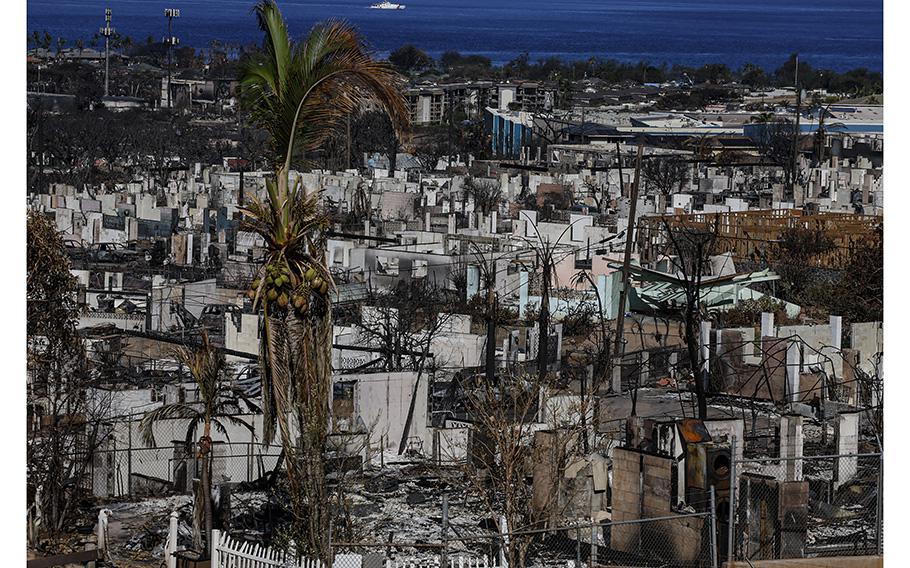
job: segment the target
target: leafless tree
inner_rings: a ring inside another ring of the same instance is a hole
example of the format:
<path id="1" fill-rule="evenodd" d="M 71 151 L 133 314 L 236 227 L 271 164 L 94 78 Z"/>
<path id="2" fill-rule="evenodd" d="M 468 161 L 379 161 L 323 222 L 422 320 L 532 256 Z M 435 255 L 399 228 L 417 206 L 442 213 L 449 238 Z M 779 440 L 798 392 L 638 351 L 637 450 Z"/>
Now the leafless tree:
<path id="1" fill-rule="evenodd" d="M 420 381 L 430 359 L 432 343 L 452 316 L 452 312 L 446 308 L 451 299 L 449 294 L 432 283 L 421 282 L 408 287 L 404 286 L 377 297 L 359 326 L 360 332 L 366 343 L 376 346 L 383 350 L 386 370 L 400 370 L 408 367 L 418 372 L 398 453 L 403 453 L 412 420 Z"/>
<path id="2" fill-rule="evenodd" d="M 502 199 L 502 193 L 499 182 L 496 180 L 471 177 L 467 177 L 463 183 L 463 187 L 466 194 L 473 198 L 476 210 L 478 210 L 485 215 L 489 215 L 493 211 L 497 209 Z"/>
<path id="3" fill-rule="evenodd" d="M 473 448 L 463 480 L 468 483 L 470 492 L 478 497 L 487 513 L 495 519 L 504 518 L 510 534 L 503 544 L 509 567 L 524 567 L 527 552 L 536 535 L 521 532 L 541 528 L 560 514 L 559 480 L 569 458 L 578 452 L 579 431 L 569 428 L 552 428 L 549 443 L 536 445 L 535 424 L 539 410 L 539 401 L 549 388 L 533 375 L 504 373 L 494 382 L 487 381 L 483 375 L 476 375 L 470 383 L 464 386 L 468 411 L 474 422 Z M 555 486 L 535 488 L 529 481 L 531 464 L 547 470 L 547 476 Z"/>
<path id="4" fill-rule="evenodd" d="M 704 315 L 701 303 L 703 290 L 702 285 L 709 263 L 709 257 L 713 255 L 720 219 L 719 215 L 715 215 L 713 225 L 708 225 L 704 228 L 691 227 L 683 223 L 670 224 L 665 217 L 661 222 L 663 235 L 667 243 L 667 255 L 681 282 L 685 300 L 681 308 L 684 323 L 686 346 L 691 370 L 695 375 L 695 388 L 698 410 L 698 417 L 703 420 L 707 418 L 707 377 L 702 375 L 704 364 L 701 347 L 700 330 Z"/>
<path id="5" fill-rule="evenodd" d="M 596 394 L 601 386 L 609 383 L 609 379 L 611 351 L 610 347 L 614 340 L 615 331 L 608 325 L 604 309 L 604 300 L 601 296 L 596 284 L 588 270 L 581 270 L 573 277 L 573 283 L 577 285 L 585 282 L 594 293 L 597 302 L 595 315 L 597 323 L 596 332 L 590 335 L 588 340 L 591 346 L 590 350 L 593 355 L 594 372 L 593 376 L 594 380 L 591 386 L 592 392 Z"/>
<path id="6" fill-rule="evenodd" d="M 765 123 L 759 133 L 754 140 L 761 156 L 769 163 L 782 169 L 787 187 L 791 187 L 795 180 L 794 146 L 798 133 L 796 123 L 787 119 Z"/>
<path id="7" fill-rule="evenodd" d="M 657 212 L 662 213 L 666 208 L 666 200 L 669 195 L 680 190 L 689 178 L 689 170 L 685 159 L 678 155 L 668 155 L 670 156 L 652 157 L 642 162 L 641 175 L 646 191 L 655 195 L 658 200 Z"/>

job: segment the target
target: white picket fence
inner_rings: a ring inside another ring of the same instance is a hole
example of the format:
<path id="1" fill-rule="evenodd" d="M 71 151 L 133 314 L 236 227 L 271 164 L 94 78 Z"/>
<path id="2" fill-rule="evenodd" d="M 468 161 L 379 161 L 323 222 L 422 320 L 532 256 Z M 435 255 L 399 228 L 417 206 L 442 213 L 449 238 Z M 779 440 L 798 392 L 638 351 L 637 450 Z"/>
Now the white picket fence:
<path id="1" fill-rule="evenodd" d="M 211 568 L 323 568 L 321 561 L 305 558 L 298 561 L 284 552 L 275 550 L 254 543 L 235 540 L 218 530 L 213 530 Z M 461 556 L 449 557 L 449 568 L 496 568 L 495 564 L 485 557 L 481 558 Z M 433 560 L 412 562 L 387 559 L 385 568 L 440 568 L 439 558 Z M 332 568 L 362 568 L 362 554 L 337 554 Z"/>
<path id="2" fill-rule="evenodd" d="M 322 563 L 317 560 L 302 559 L 298 562 L 284 552 L 268 548 L 255 543 L 236 540 L 218 530 L 212 530 L 212 546 L 211 568 L 322 568 Z"/>

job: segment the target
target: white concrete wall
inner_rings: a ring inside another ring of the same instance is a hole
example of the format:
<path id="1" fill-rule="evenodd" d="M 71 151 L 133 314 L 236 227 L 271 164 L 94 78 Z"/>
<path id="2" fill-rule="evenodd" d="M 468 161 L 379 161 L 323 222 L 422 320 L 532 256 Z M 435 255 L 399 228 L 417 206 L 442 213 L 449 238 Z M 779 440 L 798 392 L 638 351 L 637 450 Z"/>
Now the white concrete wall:
<path id="1" fill-rule="evenodd" d="M 386 438 L 385 446 L 397 448 L 401 438 L 417 378 L 417 372 L 377 373 L 354 375 L 346 375 L 344 380 L 356 380 L 355 393 L 355 415 L 360 417 L 370 431 L 370 446 L 379 446 L 381 436 Z M 423 441 L 424 451 L 429 454 L 432 447 L 432 436 L 428 428 L 427 421 L 428 377 L 425 372 L 421 377 L 417 391 L 413 418 L 408 438 L 416 437 Z"/>
<path id="2" fill-rule="evenodd" d="M 240 330 L 235 326 L 234 319 L 230 313 L 224 313 L 225 344 L 225 348 L 242 352 L 247 353 L 254 357 L 258 357 L 260 342 L 259 319 L 259 314 L 251 314 L 243 313 L 240 317 Z"/>

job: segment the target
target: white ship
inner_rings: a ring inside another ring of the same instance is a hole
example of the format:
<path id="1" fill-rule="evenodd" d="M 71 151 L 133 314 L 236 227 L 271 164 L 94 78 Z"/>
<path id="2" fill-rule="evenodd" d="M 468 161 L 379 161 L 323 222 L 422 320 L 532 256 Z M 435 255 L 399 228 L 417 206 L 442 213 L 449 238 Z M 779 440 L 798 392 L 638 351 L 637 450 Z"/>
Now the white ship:
<path id="1" fill-rule="evenodd" d="M 403 4 L 393 3 L 388 0 L 384 0 L 381 2 L 370 5 L 370 9 L 393 10 L 403 10 L 406 6 Z"/>

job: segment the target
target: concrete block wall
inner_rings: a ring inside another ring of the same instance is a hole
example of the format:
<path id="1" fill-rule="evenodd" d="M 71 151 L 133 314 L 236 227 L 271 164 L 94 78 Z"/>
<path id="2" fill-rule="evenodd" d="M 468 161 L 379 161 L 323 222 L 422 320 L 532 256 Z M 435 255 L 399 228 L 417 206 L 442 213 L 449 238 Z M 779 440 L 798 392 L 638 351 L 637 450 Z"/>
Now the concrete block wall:
<path id="1" fill-rule="evenodd" d="M 859 430 L 861 412 L 844 412 L 838 415 L 836 425 L 837 454 L 842 455 L 856 454 L 858 450 Z M 856 457 L 842 458 L 837 458 L 836 476 L 834 482 L 835 490 L 856 475 L 858 463 Z"/>
<path id="2" fill-rule="evenodd" d="M 783 415 L 780 419 L 780 458 L 790 458 L 782 460 L 779 467 L 774 468 L 780 481 L 802 481 L 802 459 L 793 459 L 803 457 L 803 417 L 799 415 Z"/>
<path id="3" fill-rule="evenodd" d="M 875 372 L 875 365 L 874 361 L 877 354 L 883 352 L 883 345 L 882 326 L 881 322 L 863 322 L 851 324 L 851 348 L 859 353 L 859 364 L 861 369 L 870 374 Z"/>
<path id="4" fill-rule="evenodd" d="M 613 475 L 612 508 L 613 521 L 627 521 L 672 515 L 672 458 L 648 454 L 625 448 L 615 448 L 613 455 Z M 611 548 L 634 554 L 645 548 L 678 560 L 684 558 L 688 560 L 696 558 L 700 552 L 701 518 L 691 519 L 686 518 L 667 521 L 614 525 L 611 531 Z"/>
<path id="5" fill-rule="evenodd" d="M 612 521 L 625 521 L 641 519 L 641 496 L 642 492 L 640 474 L 641 465 L 640 460 L 640 453 L 624 448 L 615 448 L 613 454 Z M 630 552 L 637 550 L 640 540 L 640 524 L 614 525 L 611 530 L 611 548 L 615 550 Z"/>

